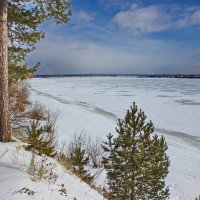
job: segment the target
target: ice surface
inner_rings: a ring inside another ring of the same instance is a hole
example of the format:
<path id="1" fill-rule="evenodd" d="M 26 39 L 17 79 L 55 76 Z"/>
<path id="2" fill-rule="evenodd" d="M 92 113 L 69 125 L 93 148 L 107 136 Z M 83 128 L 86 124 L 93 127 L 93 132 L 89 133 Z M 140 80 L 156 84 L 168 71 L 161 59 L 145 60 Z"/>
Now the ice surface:
<path id="1" fill-rule="evenodd" d="M 123 77 L 70 77 L 62 78 L 34 79 L 30 80 L 31 88 L 31 100 L 41 102 L 51 109 L 60 113 L 58 120 L 57 126 L 59 137 L 59 142 L 68 141 L 76 133 L 84 132 L 91 136 L 98 136 L 105 139 L 108 132 L 114 133 L 117 119 L 123 117 L 130 105 L 134 102 L 138 105 L 154 123 L 157 132 L 165 136 L 169 146 L 168 152 L 171 161 L 170 172 L 166 182 L 170 185 L 171 193 L 171 199 L 182 199 L 186 200 L 193 199 L 200 193 L 200 128 L 199 124 L 200 118 L 200 80 L 195 79 L 162 79 Z"/>

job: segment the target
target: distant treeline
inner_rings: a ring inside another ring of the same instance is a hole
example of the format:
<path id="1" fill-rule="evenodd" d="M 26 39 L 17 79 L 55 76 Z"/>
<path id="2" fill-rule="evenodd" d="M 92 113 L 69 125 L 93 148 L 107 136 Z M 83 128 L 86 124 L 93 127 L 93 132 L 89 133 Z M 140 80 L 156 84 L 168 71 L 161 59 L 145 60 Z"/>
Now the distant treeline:
<path id="1" fill-rule="evenodd" d="M 146 78 L 181 78 L 196 79 L 200 79 L 200 74 L 63 74 L 65 75 L 57 74 L 52 74 L 50 75 L 37 75 L 34 77 L 38 78 L 42 78 L 59 77 L 129 77 Z"/>

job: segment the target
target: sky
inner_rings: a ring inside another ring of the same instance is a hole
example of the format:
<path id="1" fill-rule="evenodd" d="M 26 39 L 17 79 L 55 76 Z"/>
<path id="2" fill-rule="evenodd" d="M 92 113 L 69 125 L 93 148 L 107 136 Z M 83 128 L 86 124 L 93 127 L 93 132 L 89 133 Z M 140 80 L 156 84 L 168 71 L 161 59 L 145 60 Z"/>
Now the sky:
<path id="1" fill-rule="evenodd" d="M 72 4 L 72 16 L 69 24 L 56 25 L 49 21 L 45 22 L 41 28 L 46 34 L 45 39 L 38 43 L 36 50 L 28 57 L 27 62 L 33 64 L 40 60 L 41 66 L 38 72 L 40 74 L 136 74 L 143 73 L 154 74 L 158 73 L 161 74 L 166 73 L 175 74 L 179 73 L 186 74 L 200 74 L 200 0 L 71 0 Z"/>

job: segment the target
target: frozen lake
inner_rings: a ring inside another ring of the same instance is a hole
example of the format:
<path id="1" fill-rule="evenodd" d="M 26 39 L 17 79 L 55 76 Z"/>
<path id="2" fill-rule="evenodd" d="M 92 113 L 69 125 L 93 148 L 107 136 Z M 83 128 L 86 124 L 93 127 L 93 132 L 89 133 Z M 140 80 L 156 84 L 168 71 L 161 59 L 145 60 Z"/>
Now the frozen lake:
<path id="1" fill-rule="evenodd" d="M 157 133 L 165 136 L 169 146 L 168 152 L 170 157 L 171 163 L 170 172 L 167 181 L 170 186 L 171 192 L 171 199 L 186 199 L 184 200 L 194 199 L 200 191 L 200 111 L 200 80 L 196 79 L 159 79 L 145 78 L 123 77 L 69 77 L 65 78 L 49 78 L 45 79 L 38 78 L 30 80 L 31 88 L 31 100 L 40 101 L 52 110 L 59 112 L 57 127 L 59 135 L 59 141 L 68 141 L 71 136 L 75 133 L 79 133 L 84 132 L 89 135 L 94 136 L 98 136 L 105 139 L 108 132 L 114 133 L 117 119 L 123 117 L 130 105 L 134 102 L 144 111 L 148 118 L 148 120 L 152 120 L 155 126 Z"/>

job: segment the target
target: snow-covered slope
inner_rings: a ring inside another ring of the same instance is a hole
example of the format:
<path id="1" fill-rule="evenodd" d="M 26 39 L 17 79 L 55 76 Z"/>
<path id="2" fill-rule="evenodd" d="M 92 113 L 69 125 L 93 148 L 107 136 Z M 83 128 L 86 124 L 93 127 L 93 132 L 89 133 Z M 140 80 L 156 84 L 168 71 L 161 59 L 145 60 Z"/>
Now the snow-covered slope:
<path id="1" fill-rule="evenodd" d="M 59 135 L 59 142 L 68 141 L 75 133 L 81 133 L 82 131 L 91 136 L 98 136 L 105 140 L 108 133 L 110 132 L 114 133 L 117 119 L 123 117 L 126 111 L 134 100 L 139 107 L 144 110 L 149 119 L 153 121 L 158 134 L 164 134 L 169 147 L 168 152 L 171 163 L 169 176 L 167 178 L 167 183 L 170 187 L 171 194 L 170 199 L 193 200 L 200 192 L 200 128 L 199 124 L 200 118 L 200 80 L 174 79 L 138 79 L 130 77 L 99 77 L 85 78 L 75 77 L 73 78 L 64 78 L 32 79 L 30 82 L 32 87 L 31 94 L 31 99 L 44 103 L 51 109 L 59 112 L 60 114 L 58 118 L 57 127 Z M 103 177 L 101 177 L 101 182 L 103 181 Z"/>
<path id="2" fill-rule="evenodd" d="M 56 180 L 52 182 L 47 179 L 43 179 L 39 181 L 32 181 L 31 176 L 26 172 L 29 168 L 32 156 L 30 152 L 25 151 L 21 142 L 17 141 L 17 142 L 2 144 L 4 143 L 0 143 L 0 200 L 29 200 L 27 199 L 36 200 L 60 200 L 64 199 L 69 200 L 103 200 L 102 196 L 88 185 L 83 182 L 78 178 L 61 167 L 59 163 L 54 160 L 49 158 L 45 161 L 47 164 L 51 164 L 53 172 L 57 177 L 53 180 Z M 37 157 L 38 160 L 45 159 L 40 157 Z M 66 188 L 66 193 L 64 192 Z"/>

